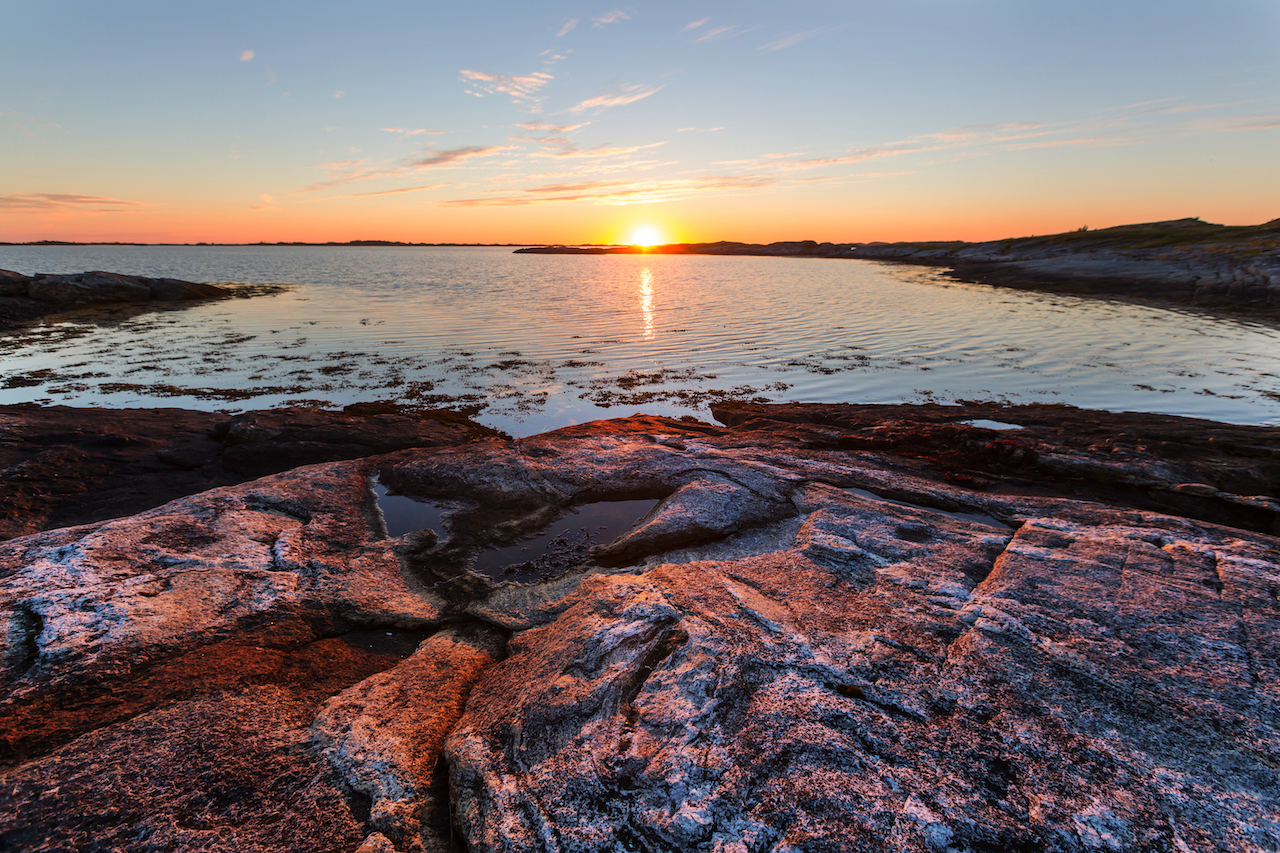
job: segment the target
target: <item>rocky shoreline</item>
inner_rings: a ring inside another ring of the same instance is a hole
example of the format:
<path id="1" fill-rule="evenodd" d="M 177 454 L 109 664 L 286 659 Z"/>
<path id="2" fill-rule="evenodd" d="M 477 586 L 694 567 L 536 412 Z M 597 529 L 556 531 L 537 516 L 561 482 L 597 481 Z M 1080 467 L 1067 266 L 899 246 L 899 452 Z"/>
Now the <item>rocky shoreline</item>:
<path id="1" fill-rule="evenodd" d="M 279 288 L 235 288 L 168 278 L 154 278 L 99 271 L 65 275 L 41 274 L 29 276 L 11 270 L 0 270 L 0 329 L 39 320 L 54 315 L 89 309 L 132 309 L 159 304 L 175 305 L 274 292 Z"/>
<path id="2" fill-rule="evenodd" d="M 984 242 L 819 243 L 813 240 L 756 244 L 725 242 L 643 247 L 535 247 L 517 250 L 524 253 L 586 254 L 635 254 L 639 253 L 851 258 L 944 267 L 959 280 L 1030 290 L 1137 299 L 1239 313 L 1254 317 L 1280 320 L 1280 219 L 1256 226 L 1226 226 L 1188 219 Z"/>
<path id="3" fill-rule="evenodd" d="M 400 413 L 254 413 L 208 425 L 171 413 L 108 413 L 128 478 L 153 465 L 152 499 L 176 488 L 193 492 L 127 516 L 106 500 L 77 526 L 52 529 L 77 493 L 31 506 L 0 550 L 0 849 L 15 850 L 196 849 L 358 851 L 702 850 L 715 851 L 1260 851 L 1280 848 L 1280 429 L 1053 406 L 722 405 L 713 410 L 721 425 L 634 415 L 515 440 L 460 423 L 408 424 Z M 74 472 L 89 446 L 66 428 L 75 411 L 5 408 L 6 469 Z M 641 505 L 618 535 L 544 536 L 567 517 Z M 404 535 L 388 535 L 388 492 L 421 505 L 424 520 Z M 147 416 L 184 424 L 185 433 L 157 428 L 141 446 Z M 242 480 L 205 490 L 201 478 L 240 468 Z M 280 473 L 244 480 L 277 454 Z M 187 454 L 201 465 L 184 473 L 165 460 Z"/>

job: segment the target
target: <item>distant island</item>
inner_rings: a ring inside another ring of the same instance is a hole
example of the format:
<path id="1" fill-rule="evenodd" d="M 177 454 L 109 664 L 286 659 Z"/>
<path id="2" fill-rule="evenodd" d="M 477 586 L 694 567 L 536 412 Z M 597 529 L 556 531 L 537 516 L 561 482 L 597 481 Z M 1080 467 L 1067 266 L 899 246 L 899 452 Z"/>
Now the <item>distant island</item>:
<path id="1" fill-rule="evenodd" d="M 1280 319 L 1280 218 L 1257 226 L 1225 226 L 1190 218 L 1093 230 L 1085 228 L 1061 234 L 1015 238 L 975 243 L 961 241 L 836 243 L 808 240 L 757 244 L 726 241 L 649 246 L 548 246 L 517 249 L 518 254 L 674 254 L 866 259 L 947 267 L 950 275 L 962 280 L 1022 289 L 1151 299 Z"/>

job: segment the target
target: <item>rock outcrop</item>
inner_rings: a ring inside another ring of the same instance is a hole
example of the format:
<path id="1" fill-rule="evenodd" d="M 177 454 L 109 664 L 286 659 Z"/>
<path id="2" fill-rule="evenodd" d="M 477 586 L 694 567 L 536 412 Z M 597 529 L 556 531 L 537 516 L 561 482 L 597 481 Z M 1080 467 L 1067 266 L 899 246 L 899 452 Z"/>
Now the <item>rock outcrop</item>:
<path id="1" fill-rule="evenodd" d="M 922 243 L 862 244 L 850 248 L 851 257 L 946 266 L 958 278 L 1020 289 L 1141 298 L 1280 318 L 1280 219 L 1257 226 L 1221 226 L 1191 218 L 1053 235 L 974 243 Z"/>
<path id="2" fill-rule="evenodd" d="M 238 292 L 224 287 L 169 278 L 154 278 L 99 271 L 65 275 L 40 274 L 28 276 L 12 271 L 0 270 L 0 325 L 32 320 L 50 314 L 88 306 L 113 306 L 152 303 L 176 303 L 214 300 L 234 297 Z"/>
<path id="3" fill-rule="evenodd" d="M 248 412 L 233 416 L 179 409 L 118 410 L 26 405 L 0 406 L 0 540 L 49 528 L 83 524 L 138 513 L 183 496 L 314 463 L 366 457 L 407 448 L 459 443 L 499 433 L 449 411 L 411 411 L 389 404 L 355 404 L 341 411 L 295 408 Z"/>
<path id="4" fill-rule="evenodd" d="M 1280 847 L 1280 602 L 1280 540 L 1264 532 L 1270 515 L 1233 525 L 1224 508 L 1276 501 L 1275 430 L 1038 407 L 735 406 L 718 412 L 729 427 L 639 416 L 515 440 L 495 438 L 305 467 L 194 495 L 130 517 L 25 536 L 1 544 L 0 847 L 11 849 L 453 850 L 1269 851 Z M 641 499 L 651 504 L 617 537 L 543 543 L 580 560 L 542 563 L 517 553 L 569 513 Z M 423 529 L 389 538 L 378 503 L 385 488 L 423 503 Z M 1179 513 L 1151 505 L 1166 493 L 1207 499 Z M 481 571 L 493 553 L 510 554 L 508 571 Z M 984 417 L 1024 428 L 987 430 Z"/>

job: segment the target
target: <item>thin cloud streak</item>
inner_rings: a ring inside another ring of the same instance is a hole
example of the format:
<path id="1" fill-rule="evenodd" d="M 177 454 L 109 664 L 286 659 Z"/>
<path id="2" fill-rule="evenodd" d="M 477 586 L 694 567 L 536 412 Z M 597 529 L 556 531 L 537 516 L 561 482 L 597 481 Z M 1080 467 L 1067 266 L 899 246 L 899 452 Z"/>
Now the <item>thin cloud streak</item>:
<path id="1" fill-rule="evenodd" d="M 379 178 L 393 178 L 402 177 L 429 169 L 445 169 L 461 166 L 473 159 L 487 157 L 505 151 L 512 150 L 513 146 L 488 146 L 473 145 L 443 150 L 428 150 L 415 157 L 405 159 L 394 165 L 361 170 L 355 167 L 363 165 L 363 161 L 340 161 L 336 163 L 322 164 L 316 168 L 326 169 L 330 174 L 330 179 L 301 188 L 297 193 L 311 193 L 351 183 Z"/>
<path id="2" fill-rule="evenodd" d="M 1264 130 L 1280 128 L 1280 114 L 1238 117 L 1227 117 L 1198 122 L 1193 126 L 1196 130 L 1211 132 L 1236 132 Z"/>
<path id="3" fill-rule="evenodd" d="M 760 28 L 758 26 L 743 28 L 738 25 L 728 25 L 712 28 L 706 31 L 695 40 L 698 42 L 716 41 L 740 36 Z"/>
<path id="4" fill-rule="evenodd" d="M 758 49 L 762 50 L 772 52 L 792 47 L 804 40 L 822 32 L 821 28 L 794 34 L 763 45 Z"/>
<path id="5" fill-rule="evenodd" d="M 599 16 L 592 19 L 594 28 L 602 28 L 606 25 L 632 19 L 630 15 L 625 11 L 620 9 L 616 9 Z"/>
<path id="6" fill-rule="evenodd" d="M 584 149 L 578 149 L 570 146 L 561 151 L 553 152 L 534 152 L 528 156 L 538 158 L 604 158 L 621 156 L 642 150 L 654 148 L 666 144 L 664 141 L 643 145 L 624 147 L 613 147 L 602 145 Z"/>
<path id="7" fill-rule="evenodd" d="M 573 18 L 568 21 L 557 34 L 557 38 L 565 36 L 575 28 L 579 22 L 580 18 Z"/>
<path id="8" fill-rule="evenodd" d="M 445 135 L 447 131 L 424 129 L 411 129 L 391 127 L 381 128 L 381 131 L 399 134 L 404 137 L 410 137 L 420 135 Z"/>
<path id="9" fill-rule="evenodd" d="M 54 122 L 21 113 L 15 110 L 0 111 L 0 122 L 29 137 L 34 137 L 38 134 L 30 125 L 46 129 L 59 130 L 63 129 L 60 125 Z"/>
<path id="10" fill-rule="evenodd" d="M 542 123 L 531 122 L 529 123 L 519 123 L 514 126 L 533 132 L 568 133 L 579 129 L 588 125 L 590 122 L 586 122 L 574 125 L 557 125 Z"/>
<path id="11" fill-rule="evenodd" d="M 139 207 L 152 206 L 146 203 L 129 201 L 111 198 L 76 194 L 41 193 L 0 196 L 0 209 L 42 211 L 72 210 L 77 209 L 89 211 L 102 211 L 125 207 Z"/>
<path id="12" fill-rule="evenodd" d="M 630 104 L 648 97 L 661 90 L 663 86 L 649 87 L 643 87 L 639 85 L 624 86 L 619 92 L 606 95 L 602 95 L 587 99 L 566 110 L 576 114 L 591 110 L 601 111 L 611 107 Z"/>
<path id="13" fill-rule="evenodd" d="M 424 191 L 439 188 L 449 185 L 441 182 L 440 184 L 435 184 L 411 187 L 364 193 L 356 193 L 349 196 L 355 198 L 381 196 Z"/>
<path id="14" fill-rule="evenodd" d="M 409 162 L 408 166 L 418 169 L 439 167 L 446 166 L 477 157 L 487 156 L 505 150 L 509 150 L 509 146 L 485 146 L 473 145 L 440 151 L 434 151 L 424 152 L 424 156 Z"/>

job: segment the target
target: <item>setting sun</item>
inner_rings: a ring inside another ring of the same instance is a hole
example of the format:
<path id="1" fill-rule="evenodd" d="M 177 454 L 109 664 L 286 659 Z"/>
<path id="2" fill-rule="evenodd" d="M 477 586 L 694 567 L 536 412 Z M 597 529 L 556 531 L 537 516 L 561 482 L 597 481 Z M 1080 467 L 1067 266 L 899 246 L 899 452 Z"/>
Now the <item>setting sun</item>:
<path id="1" fill-rule="evenodd" d="M 637 226 L 630 231 L 626 242 L 631 245 L 646 247 L 663 244 L 668 242 L 659 229 L 651 224 L 644 224 Z"/>

